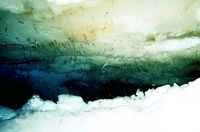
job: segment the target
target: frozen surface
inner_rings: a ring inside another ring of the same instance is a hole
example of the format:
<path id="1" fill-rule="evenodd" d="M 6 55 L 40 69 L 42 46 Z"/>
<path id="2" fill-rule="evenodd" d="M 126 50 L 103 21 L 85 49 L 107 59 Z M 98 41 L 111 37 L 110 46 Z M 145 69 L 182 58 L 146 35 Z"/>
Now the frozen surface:
<path id="1" fill-rule="evenodd" d="M 131 94 L 135 92 L 139 86 L 143 91 L 152 86 L 161 86 L 176 83 L 181 85 L 200 77 L 200 36 L 200 28 L 199 24 L 200 20 L 200 0 L 194 0 L 162 0 L 98 0 L 0 0 L 0 58 L 1 60 L 0 71 L 0 77 L 5 79 L 8 75 L 22 77 L 34 91 L 43 98 L 52 100 L 56 100 L 58 94 L 65 94 L 69 92 L 75 95 L 79 95 L 86 98 L 85 100 L 92 100 L 98 95 L 100 96 L 96 98 L 104 98 L 110 94 L 114 93 L 111 97 L 116 97 L 114 90 L 107 92 L 103 92 L 108 86 L 114 84 L 113 89 L 120 84 L 117 95 L 127 95 L 127 87 L 131 87 Z M 19 87 L 11 86 L 19 89 Z"/>
<path id="2" fill-rule="evenodd" d="M 70 4 L 82 2 L 87 0 L 47 0 L 48 2 L 59 5 L 65 5 Z"/>
<path id="3" fill-rule="evenodd" d="M 7 120 L 12 118 L 18 115 L 17 114 L 14 110 L 13 110 L 3 106 L 0 106 L 0 121 Z"/>
<path id="4" fill-rule="evenodd" d="M 162 42 L 150 45 L 145 47 L 145 50 L 153 52 L 159 52 L 174 51 L 178 51 L 186 49 L 192 48 L 196 46 L 200 45 L 200 39 L 198 38 L 187 38 L 180 40 L 181 39 L 170 40 L 166 40 Z"/>
<path id="5" fill-rule="evenodd" d="M 164 86 L 153 90 L 149 90 L 144 94 L 138 91 L 136 96 L 116 98 L 112 100 L 99 100 L 85 104 L 81 97 L 65 95 L 60 95 L 57 104 L 50 101 L 44 101 L 37 96 L 33 96 L 26 104 L 23 108 L 16 111 L 3 107 L 0 108 L 0 132 L 103 132 L 107 131 L 122 132 L 145 132 L 149 131 L 158 132 L 200 132 L 200 112 L 199 104 L 200 96 L 200 81 L 199 79 L 187 85 L 179 86 L 175 85 L 172 87 L 164 84 L 182 84 L 200 77 L 200 0 L 161 0 L 45 0 L 0 0 L 0 76 L 4 80 L 8 79 L 7 87 L 1 87 L 1 94 L 4 98 L 2 100 L 11 98 L 5 96 L 15 89 L 19 92 L 14 95 L 14 99 L 25 91 L 20 91 L 21 87 L 10 85 L 15 78 L 26 82 L 35 93 L 46 99 L 55 101 L 58 94 L 70 93 L 86 97 L 91 96 L 95 98 L 101 91 L 111 88 L 102 98 L 116 92 L 118 95 L 127 90 L 133 89 L 133 91 L 140 87 L 148 88 L 154 86 Z M 2 93 L 5 89 L 9 89 L 6 94 Z M 9 80 L 10 76 L 14 78 L 13 80 Z"/>
<path id="6" fill-rule="evenodd" d="M 109 131 L 118 132 L 145 132 L 149 131 L 158 132 L 196 132 L 200 132 L 200 125 L 199 127 L 200 117 L 200 79 L 181 86 L 174 84 L 173 88 L 168 85 L 147 91 L 145 95 L 141 92 L 137 91 L 137 96 L 125 97 L 121 97 L 110 100 L 99 100 L 85 104 L 80 97 L 64 95 L 59 96 L 59 100 L 56 104 L 49 101 L 42 101 L 39 97 L 35 96 L 30 100 L 27 103 L 22 109 L 17 111 L 19 115 L 10 120 L 3 119 L 5 120 L 0 123 L 0 131 L 5 132 L 69 132 L 111 132 Z"/>

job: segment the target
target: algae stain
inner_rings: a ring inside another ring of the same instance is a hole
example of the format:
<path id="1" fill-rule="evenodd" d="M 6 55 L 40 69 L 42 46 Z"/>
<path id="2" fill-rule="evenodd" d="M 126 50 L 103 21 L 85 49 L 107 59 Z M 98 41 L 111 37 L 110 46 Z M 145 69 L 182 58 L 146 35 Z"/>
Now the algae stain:
<path id="1" fill-rule="evenodd" d="M 80 41 L 91 41 L 96 39 L 101 36 L 108 36 L 112 35 L 120 30 L 119 27 L 118 27 L 111 22 L 106 22 L 103 24 L 87 24 L 81 25 L 77 28 L 76 29 L 72 29 L 71 33 L 68 35 L 75 40 Z"/>

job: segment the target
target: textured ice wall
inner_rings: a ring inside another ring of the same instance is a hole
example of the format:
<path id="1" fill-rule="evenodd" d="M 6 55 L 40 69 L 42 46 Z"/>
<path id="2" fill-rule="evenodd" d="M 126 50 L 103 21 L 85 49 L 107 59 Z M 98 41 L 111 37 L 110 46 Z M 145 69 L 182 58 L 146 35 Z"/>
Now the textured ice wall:
<path id="1" fill-rule="evenodd" d="M 200 40 L 199 36 L 200 26 L 200 1 L 196 0 L 161 0 L 128 0 L 124 1 L 118 0 L 96 0 L 74 1 L 58 1 L 34 0 L 0 0 L 0 56 L 1 62 L 0 69 L 1 77 L 5 80 L 11 76 L 15 76 L 14 78 L 25 81 L 33 90 L 44 98 L 56 100 L 57 95 L 61 93 L 70 93 L 94 99 L 113 97 L 120 95 L 129 95 L 135 92 L 139 88 L 143 90 L 160 85 L 177 83 L 182 84 L 199 77 L 200 73 L 199 65 L 200 55 L 199 48 Z M 7 87 L 15 87 L 10 85 L 12 81 L 9 80 Z"/>

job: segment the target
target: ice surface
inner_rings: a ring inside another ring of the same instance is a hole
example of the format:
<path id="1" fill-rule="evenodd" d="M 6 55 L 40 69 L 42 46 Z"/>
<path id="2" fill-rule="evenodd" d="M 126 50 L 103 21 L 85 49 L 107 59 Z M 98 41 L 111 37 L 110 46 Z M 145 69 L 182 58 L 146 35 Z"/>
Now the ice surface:
<path id="1" fill-rule="evenodd" d="M 87 1 L 85 0 L 46 0 L 49 2 L 55 4 L 61 5 L 65 5 L 69 4 L 78 3 L 83 1 Z"/>
<path id="2" fill-rule="evenodd" d="M 61 95 L 57 104 L 49 101 L 43 101 L 38 96 L 34 96 L 21 110 L 18 110 L 19 116 L 13 119 L 9 120 L 4 119 L 0 124 L 0 131 L 5 132 L 69 132 L 111 132 L 109 131 L 118 132 L 145 132 L 149 131 L 160 132 L 190 132 L 188 131 L 199 132 L 200 128 L 199 124 L 200 120 L 200 102 L 199 104 L 200 96 L 200 79 L 198 79 L 193 82 L 180 86 L 174 84 L 173 88 L 168 85 L 147 91 L 144 96 L 139 90 L 136 96 L 134 95 L 130 97 L 120 97 L 110 100 L 99 100 L 85 104 L 80 97 L 65 95 Z"/>
<path id="3" fill-rule="evenodd" d="M 7 120 L 12 118 L 18 115 L 17 114 L 14 110 L 13 110 L 3 106 L 0 106 L 0 121 Z"/>
<path id="4" fill-rule="evenodd" d="M 144 87 L 154 85 L 159 86 L 176 83 L 183 84 L 199 77 L 200 39 L 199 12 L 200 0 L 174 0 L 172 3 L 171 0 L 128 0 L 124 1 L 120 0 L 0 0 L 0 48 L 2 60 L 0 70 L 9 72 L 15 76 L 15 72 L 25 80 L 35 92 L 44 98 L 49 99 L 56 100 L 56 96 L 61 93 L 67 93 L 68 91 L 77 95 L 87 96 L 92 94 L 106 87 L 114 81 L 123 85 L 127 85 L 134 87 L 132 91 L 136 91 L 138 87 L 145 89 Z M 85 87 L 84 93 L 79 91 L 80 87 Z M 192 76 L 193 72 L 196 76 Z"/>
<path id="5" fill-rule="evenodd" d="M 144 48 L 146 51 L 158 53 L 156 52 L 164 52 L 169 51 L 167 52 L 174 51 L 178 51 L 186 49 L 192 48 L 198 45 L 200 45 L 200 39 L 198 38 L 186 38 L 182 39 L 168 40 L 166 40 L 159 43 L 158 41 L 156 44 L 154 44 L 147 46 Z"/>
<path id="6" fill-rule="evenodd" d="M 75 90 L 83 87 L 78 94 L 83 93 L 89 96 L 88 92 L 101 89 L 93 83 L 104 85 L 106 83 L 111 85 L 110 81 L 116 80 L 115 87 L 118 83 L 121 84 L 132 83 L 133 86 L 141 84 L 148 85 L 161 85 L 176 82 L 181 84 L 187 81 L 199 77 L 200 39 L 200 28 L 199 24 L 200 20 L 200 0 L 194 0 L 150 0 L 72 0 L 0 0 L 0 48 L 2 61 L 1 70 L 16 72 L 13 76 L 25 78 L 32 89 L 45 98 L 52 99 L 60 93 L 67 93 L 70 88 Z M 60 95 L 57 103 L 50 101 L 45 101 L 37 96 L 33 96 L 21 109 L 14 111 L 4 107 L 0 107 L 0 132 L 106 132 L 110 131 L 119 132 L 191 132 L 199 132 L 200 112 L 200 79 L 182 86 L 173 85 L 175 86 L 166 85 L 153 90 L 149 90 L 144 94 L 138 90 L 137 94 L 130 97 L 119 97 L 111 100 L 98 100 L 85 104 L 81 97 L 66 95 Z"/>

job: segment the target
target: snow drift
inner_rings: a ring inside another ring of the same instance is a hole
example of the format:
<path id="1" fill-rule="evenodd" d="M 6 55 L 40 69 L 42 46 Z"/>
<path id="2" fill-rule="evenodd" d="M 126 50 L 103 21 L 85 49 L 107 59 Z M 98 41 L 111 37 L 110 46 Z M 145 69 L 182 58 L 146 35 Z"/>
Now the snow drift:
<path id="1" fill-rule="evenodd" d="M 138 91 L 137 94 L 130 97 L 121 97 L 110 100 L 99 100 L 85 104 L 80 97 L 65 95 L 59 96 L 59 100 L 56 104 L 50 101 L 43 101 L 37 96 L 35 96 L 27 102 L 25 106 L 17 111 L 13 112 L 9 110 L 1 112 L 0 115 L 4 114 L 6 116 L 0 118 L 0 127 L 0 131 L 5 132 L 33 132 L 37 131 L 50 132 L 100 132 L 104 131 L 107 132 L 111 131 L 118 132 L 144 132 L 148 131 L 161 132 L 175 132 L 179 131 L 184 132 L 192 131 L 193 132 L 199 132 L 200 128 L 199 124 L 200 120 L 200 106 L 199 102 L 200 98 L 200 79 L 198 79 L 193 82 L 180 86 L 174 84 L 173 88 L 168 85 L 160 87 L 154 90 L 152 89 L 145 92 L 145 96 L 142 92 Z"/>

